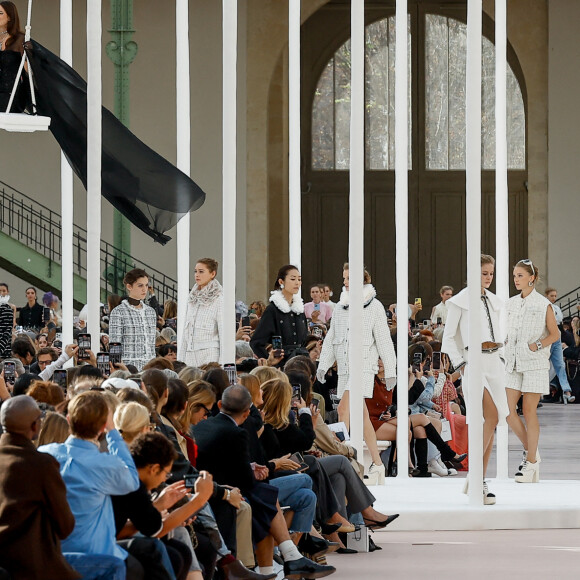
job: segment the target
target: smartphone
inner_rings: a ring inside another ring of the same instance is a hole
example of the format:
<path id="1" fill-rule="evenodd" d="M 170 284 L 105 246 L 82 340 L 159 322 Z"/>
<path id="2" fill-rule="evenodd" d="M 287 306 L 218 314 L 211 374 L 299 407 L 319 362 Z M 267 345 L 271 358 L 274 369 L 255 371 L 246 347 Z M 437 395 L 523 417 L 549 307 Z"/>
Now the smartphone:
<path id="1" fill-rule="evenodd" d="M 315 398 L 313 398 L 311 402 L 311 405 L 315 408 L 313 409 L 318 410 L 319 404 L 319 400 Z"/>
<path id="2" fill-rule="evenodd" d="M 110 358 L 109 353 L 105 352 L 98 352 L 97 355 L 97 367 L 101 372 L 104 376 L 108 377 L 110 374 Z"/>
<path id="3" fill-rule="evenodd" d="M 4 377 L 5 383 L 14 386 L 16 379 L 15 367 L 15 363 L 11 361 L 5 361 L 4 364 Z"/>
<path id="4" fill-rule="evenodd" d="M 293 385 L 292 386 L 293 390 L 292 399 L 292 408 L 297 408 L 299 403 L 300 403 L 301 397 L 301 387 L 299 384 L 295 384 Z"/>
<path id="5" fill-rule="evenodd" d="M 79 360 L 90 360 L 90 357 L 87 351 L 91 349 L 91 335 L 87 333 L 79 333 L 77 340 L 79 349 L 78 350 L 78 356 L 77 354 Z"/>
<path id="6" fill-rule="evenodd" d="M 422 353 L 418 352 L 414 353 L 413 358 L 412 368 L 415 372 L 420 370 L 420 368 L 422 361 Z"/>
<path id="7" fill-rule="evenodd" d="M 62 388 L 66 396 L 67 388 L 67 371 L 64 369 L 56 369 L 53 374 L 53 382 L 57 384 L 58 386 Z"/>
<path id="8" fill-rule="evenodd" d="M 53 347 L 55 348 L 62 349 L 62 341 L 58 339 L 55 339 L 52 344 Z"/>
<path id="9" fill-rule="evenodd" d="M 165 321 L 167 326 L 175 331 L 177 331 L 177 319 L 168 319 Z"/>
<path id="10" fill-rule="evenodd" d="M 321 328 L 317 326 L 314 326 L 311 331 L 313 336 L 315 336 L 318 338 L 322 338 L 323 336 L 323 332 Z"/>
<path id="11" fill-rule="evenodd" d="M 378 419 L 381 421 L 387 421 L 391 420 L 392 417 L 390 415 L 388 416 L 387 417 L 388 411 L 387 409 L 386 411 L 382 412 Z"/>
<path id="12" fill-rule="evenodd" d="M 423 372 L 427 372 L 431 370 L 431 361 L 428 357 L 425 361 L 423 368 Z"/>
<path id="13" fill-rule="evenodd" d="M 316 303 L 315 305 L 314 303 L 314 308 L 312 309 L 319 311 L 320 309 L 320 303 Z"/>
<path id="14" fill-rule="evenodd" d="M 437 325 L 441 325 L 442 323 L 442 319 L 443 318 L 439 317 L 437 319 Z"/>
<path id="15" fill-rule="evenodd" d="M 345 440 L 345 436 L 343 432 L 341 431 L 340 431 L 335 432 L 335 433 L 338 439 L 342 442 L 346 441 Z"/>
<path id="16" fill-rule="evenodd" d="M 200 475 L 199 473 L 196 474 L 185 475 L 184 478 L 185 487 L 188 489 L 194 489 L 196 480 L 201 476 Z"/>
<path id="17" fill-rule="evenodd" d="M 432 370 L 437 371 L 441 370 L 441 352 L 433 352 L 432 359 Z"/>
<path id="18" fill-rule="evenodd" d="M 278 358 L 282 355 L 282 340 L 281 336 L 272 336 L 272 347 L 274 352 L 274 356 Z"/>
<path id="19" fill-rule="evenodd" d="M 51 309 L 48 307 L 44 307 L 43 310 L 43 321 L 45 324 L 49 322 L 50 322 L 51 314 Z"/>
<path id="20" fill-rule="evenodd" d="M 122 362 L 122 344 L 119 342 L 111 342 L 109 345 L 109 359 L 113 364 L 117 364 Z"/>
<path id="21" fill-rule="evenodd" d="M 420 297 L 416 297 L 418 298 L 415 298 L 414 304 L 420 306 L 422 306 L 422 299 Z"/>
<path id="22" fill-rule="evenodd" d="M 296 471 L 300 471 L 300 472 L 308 470 L 309 468 L 308 464 L 306 464 L 302 455 L 298 452 L 292 454 L 289 459 L 294 462 L 300 464 L 300 468 Z"/>
<path id="23" fill-rule="evenodd" d="M 248 316 L 243 316 L 242 319 L 242 327 L 249 327 L 250 325 L 250 317 Z"/>
<path id="24" fill-rule="evenodd" d="M 428 328 L 430 324 L 430 320 L 426 319 L 422 321 L 424 322 L 423 323 L 424 329 Z"/>
<path id="25" fill-rule="evenodd" d="M 393 315 L 392 311 L 391 311 L 387 309 L 386 311 L 386 315 L 389 320 L 392 320 L 393 316 Z"/>
<path id="26" fill-rule="evenodd" d="M 234 364 L 225 364 L 223 367 L 226 372 L 227 373 L 230 385 L 232 385 L 236 384 L 237 380 L 237 376 L 236 365 Z"/>

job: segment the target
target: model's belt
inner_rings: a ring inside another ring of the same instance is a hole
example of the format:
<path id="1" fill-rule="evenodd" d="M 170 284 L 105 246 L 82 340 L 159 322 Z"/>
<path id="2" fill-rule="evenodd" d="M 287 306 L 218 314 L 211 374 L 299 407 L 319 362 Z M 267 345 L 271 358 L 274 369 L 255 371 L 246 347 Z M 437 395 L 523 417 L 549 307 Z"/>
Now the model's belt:
<path id="1" fill-rule="evenodd" d="M 505 345 L 503 343 L 499 343 L 488 341 L 482 343 L 481 347 L 482 351 L 482 353 L 492 353 L 497 351 Z M 468 350 L 468 347 L 466 345 L 465 350 Z"/>

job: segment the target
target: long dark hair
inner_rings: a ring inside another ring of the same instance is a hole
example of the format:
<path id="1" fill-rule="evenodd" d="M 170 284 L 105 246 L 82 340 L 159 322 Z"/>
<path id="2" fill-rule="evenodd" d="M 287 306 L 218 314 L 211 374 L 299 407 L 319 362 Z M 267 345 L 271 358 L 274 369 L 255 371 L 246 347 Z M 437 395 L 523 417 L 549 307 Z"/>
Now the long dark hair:
<path id="1" fill-rule="evenodd" d="M 10 37 L 5 44 L 5 48 L 13 44 L 16 40 L 18 36 L 24 34 L 21 28 L 18 11 L 15 5 L 12 1 L 1 1 L 0 4 L 5 11 L 9 19 L 7 26 L 7 31 Z"/>

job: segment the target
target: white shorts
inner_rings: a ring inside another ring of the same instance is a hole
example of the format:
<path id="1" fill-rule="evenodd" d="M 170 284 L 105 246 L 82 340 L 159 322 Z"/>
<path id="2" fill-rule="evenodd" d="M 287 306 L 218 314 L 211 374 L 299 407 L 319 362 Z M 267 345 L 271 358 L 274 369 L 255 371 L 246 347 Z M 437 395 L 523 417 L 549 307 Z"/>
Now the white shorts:
<path id="1" fill-rule="evenodd" d="M 550 387 L 549 378 L 549 369 L 541 369 L 539 370 L 532 370 L 520 372 L 515 371 L 506 373 L 506 388 L 507 388 L 519 391 L 523 393 L 549 394 Z"/>

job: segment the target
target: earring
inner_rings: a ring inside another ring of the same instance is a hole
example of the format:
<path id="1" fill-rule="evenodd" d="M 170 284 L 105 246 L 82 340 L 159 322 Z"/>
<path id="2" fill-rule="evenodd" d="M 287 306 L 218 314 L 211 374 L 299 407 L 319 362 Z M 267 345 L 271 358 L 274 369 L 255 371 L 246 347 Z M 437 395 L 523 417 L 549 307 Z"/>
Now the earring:
<path id="1" fill-rule="evenodd" d="M 284 284 L 280 284 L 280 289 L 283 290 L 284 288 Z"/>
<path id="2" fill-rule="evenodd" d="M 530 281 L 529 283 L 528 281 L 528 285 L 529 287 L 533 287 L 534 285 L 534 281 Z"/>

